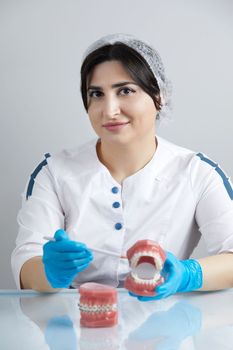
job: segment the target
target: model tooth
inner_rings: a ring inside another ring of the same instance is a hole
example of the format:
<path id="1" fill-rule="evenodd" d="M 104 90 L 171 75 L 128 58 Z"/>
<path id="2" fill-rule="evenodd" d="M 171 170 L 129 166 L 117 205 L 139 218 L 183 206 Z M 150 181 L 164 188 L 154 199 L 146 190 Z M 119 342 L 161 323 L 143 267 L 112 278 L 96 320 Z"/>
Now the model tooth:
<path id="1" fill-rule="evenodd" d="M 147 256 L 147 252 L 145 251 L 142 252 L 138 254 L 140 254 L 140 257 Z"/>
<path id="2" fill-rule="evenodd" d="M 140 280 L 141 281 L 138 277 L 135 277 L 134 279 L 136 283 L 140 284 Z"/>
<path id="3" fill-rule="evenodd" d="M 153 279 L 142 279 L 140 278 L 136 275 L 132 273 L 131 274 L 131 275 L 135 281 L 135 282 L 139 284 L 143 284 L 147 283 L 148 284 L 154 284 L 159 280 L 160 276 L 160 274 L 156 274 Z"/>
<path id="4" fill-rule="evenodd" d="M 145 280 L 141 279 L 136 275 L 136 277 L 134 278 L 136 282 L 136 283 L 141 284 L 145 282 Z"/>
<path id="5" fill-rule="evenodd" d="M 146 252 L 145 255 L 148 256 L 153 257 L 155 255 L 151 252 Z"/>
<path id="6" fill-rule="evenodd" d="M 101 312 L 104 312 L 105 310 L 105 306 L 103 305 L 101 305 Z"/>
<path id="7" fill-rule="evenodd" d="M 136 255 L 136 260 L 139 260 L 141 256 L 141 254 L 140 253 L 136 253 L 135 257 Z"/>
<path id="8" fill-rule="evenodd" d="M 157 270 L 161 270 L 163 266 L 163 263 L 161 257 L 158 255 L 156 255 L 155 260 L 154 258 L 155 262 L 156 265 L 157 269 Z"/>
<path id="9" fill-rule="evenodd" d="M 133 256 L 131 260 L 131 265 L 132 267 L 136 267 L 137 264 L 140 257 L 136 254 L 136 255 Z"/>
<path id="10" fill-rule="evenodd" d="M 143 252 L 138 252 L 136 253 L 135 253 L 131 259 L 131 263 L 132 267 L 136 267 L 138 262 L 141 257 L 145 255 L 145 253 Z"/>
<path id="11" fill-rule="evenodd" d="M 140 252 L 137 252 L 132 256 L 131 261 L 131 265 L 133 266 L 137 265 L 138 260 L 142 257 L 145 256 L 153 257 L 156 265 L 160 270 L 162 267 L 162 261 L 159 255 L 156 253 L 152 251 L 144 251 Z"/>
<path id="12" fill-rule="evenodd" d="M 135 261 L 134 256 L 130 261 L 130 263 L 133 269 L 135 266 Z"/>
<path id="13" fill-rule="evenodd" d="M 131 274 L 131 276 L 135 279 L 137 279 L 137 274 L 136 273 L 132 271 Z"/>

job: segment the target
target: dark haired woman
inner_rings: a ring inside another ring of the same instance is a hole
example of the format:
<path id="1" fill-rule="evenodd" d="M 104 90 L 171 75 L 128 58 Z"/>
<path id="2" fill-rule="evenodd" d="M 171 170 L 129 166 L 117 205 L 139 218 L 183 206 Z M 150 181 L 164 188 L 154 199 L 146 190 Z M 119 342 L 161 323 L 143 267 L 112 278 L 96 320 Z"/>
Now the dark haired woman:
<path id="1" fill-rule="evenodd" d="M 98 138 L 80 147 L 51 156 L 47 154 L 30 178 L 23 199 L 23 204 L 18 217 L 20 229 L 17 240 L 17 245 L 12 255 L 12 266 L 18 288 L 30 288 L 42 291 L 54 291 L 58 288 L 77 287 L 83 282 L 92 281 L 121 287 L 130 268 L 124 256 L 128 248 L 140 239 L 151 239 L 159 243 L 167 252 L 164 268 L 165 283 L 156 289 L 156 300 L 175 293 L 197 290 L 214 290 L 233 287 L 233 190 L 229 180 L 219 166 L 206 156 L 175 145 L 155 135 L 157 122 L 169 119 L 171 90 L 170 84 L 166 77 L 160 56 L 150 45 L 129 35 L 115 34 L 102 38 L 91 45 L 85 54 L 81 70 L 81 89 L 83 102 Z M 199 239 L 203 235 L 210 256 L 198 260 L 189 258 Z M 45 243 L 44 236 L 54 237 L 54 241 Z M 145 297 L 138 296 L 139 300 L 149 300 Z"/>

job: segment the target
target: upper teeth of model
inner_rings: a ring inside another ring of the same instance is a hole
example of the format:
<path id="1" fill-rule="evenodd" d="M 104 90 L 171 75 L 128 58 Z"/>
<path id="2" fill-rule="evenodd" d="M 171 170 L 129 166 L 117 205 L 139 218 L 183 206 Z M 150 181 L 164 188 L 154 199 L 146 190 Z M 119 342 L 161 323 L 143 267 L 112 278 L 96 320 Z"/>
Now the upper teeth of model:
<path id="1" fill-rule="evenodd" d="M 163 263 L 161 258 L 159 254 L 152 251 L 141 251 L 143 252 L 138 252 L 134 254 L 130 260 L 131 265 L 132 269 L 131 274 L 134 279 L 139 283 L 150 283 L 152 284 L 156 282 L 161 277 L 160 272 L 163 266 Z M 141 277 L 142 273 L 139 271 L 140 267 L 140 266 L 147 265 L 150 267 L 150 272 L 148 277 L 148 275 L 142 278 L 139 277 Z M 153 258 L 155 265 L 155 266 L 151 264 L 150 263 L 144 262 L 138 265 L 138 263 L 141 257 L 143 257 L 144 256 L 148 256 Z"/>

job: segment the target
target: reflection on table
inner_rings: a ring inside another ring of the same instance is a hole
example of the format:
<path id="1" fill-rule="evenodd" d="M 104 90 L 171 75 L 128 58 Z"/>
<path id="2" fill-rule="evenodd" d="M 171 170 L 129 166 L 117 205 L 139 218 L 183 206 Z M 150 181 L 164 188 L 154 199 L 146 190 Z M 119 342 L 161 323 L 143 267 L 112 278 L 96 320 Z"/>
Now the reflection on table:
<path id="1" fill-rule="evenodd" d="M 80 328 L 79 323 L 80 316 L 78 307 L 79 295 L 77 291 L 69 290 L 55 294 L 41 294 L 31 291 L 0 291 L 0 349 L 61 350 L 113 350 L 118 349 L 135 350 L 139 349 L 154 350 L 179 350 L 208 349 L 215 350 L 233 349 L 233 290 L 208 293 L 200 293 L 180 294 L 161 301 L 141 302 L 134 298 L 129 296 L 125 290 L 119 288 L 118 296 L 119 323 L 116 327 L 94 329 Z"/>

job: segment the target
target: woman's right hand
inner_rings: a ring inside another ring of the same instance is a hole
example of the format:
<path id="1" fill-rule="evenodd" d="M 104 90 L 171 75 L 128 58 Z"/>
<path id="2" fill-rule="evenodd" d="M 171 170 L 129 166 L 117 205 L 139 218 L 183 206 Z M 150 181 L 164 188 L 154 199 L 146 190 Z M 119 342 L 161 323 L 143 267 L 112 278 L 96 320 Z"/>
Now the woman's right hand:
<path id="1" fill-rule="evenodd" d="M 48 281 L 53 288 L 68 288 L 71 284 L 77 274 L 87 268 L 93 258 L 92 252 L 87 248 L 85 244 L 78 242 L 70 240 L 67 234 L 64 230 L 61 229 L 56 231 L 55 236 L 54 234 L 55 241 L 50 241 L 46 243 L 43 247 L 43 255 L 42 259 L 44 266 L 46 276 Z"/>

